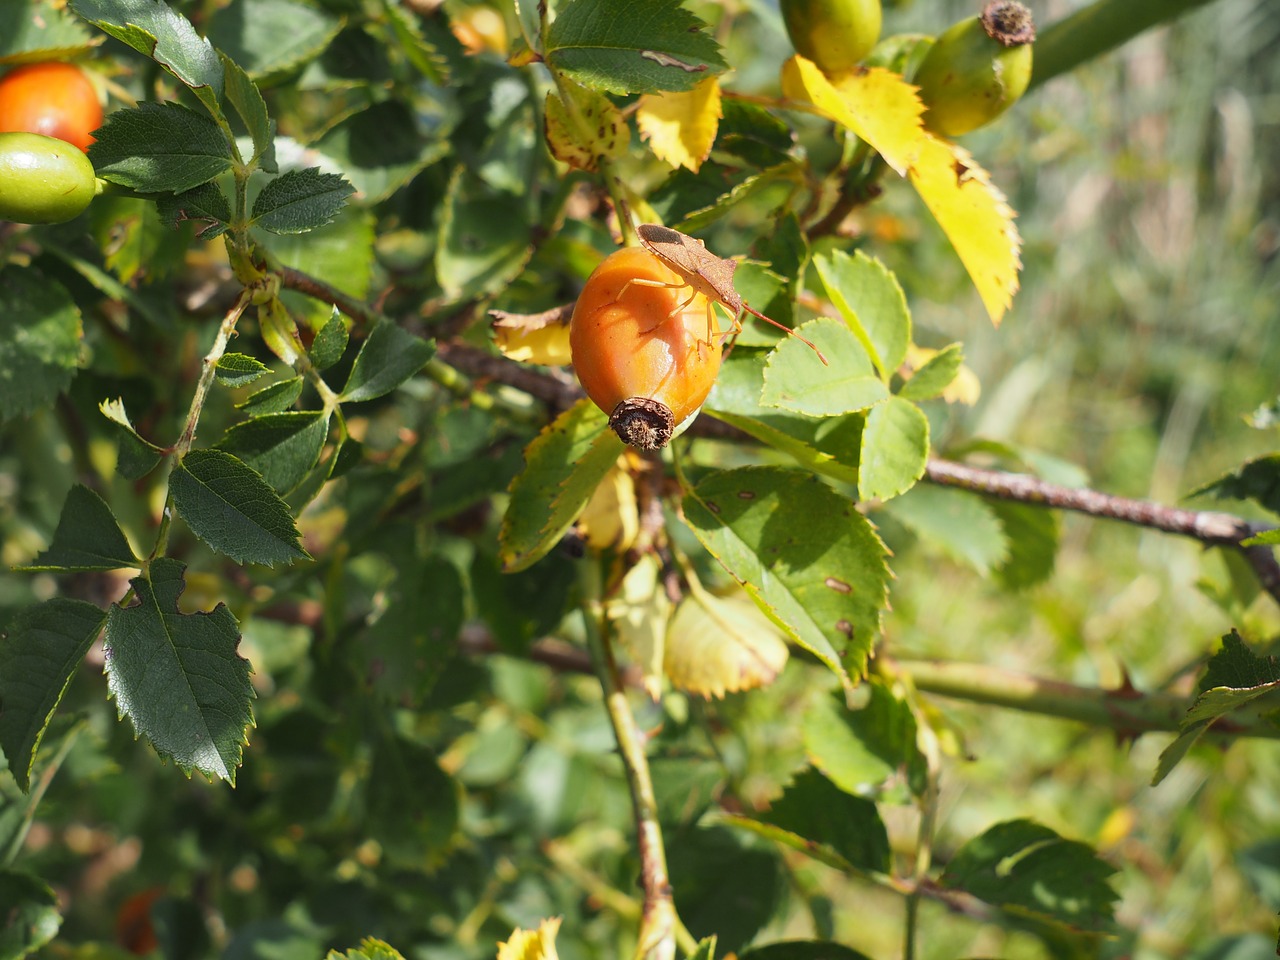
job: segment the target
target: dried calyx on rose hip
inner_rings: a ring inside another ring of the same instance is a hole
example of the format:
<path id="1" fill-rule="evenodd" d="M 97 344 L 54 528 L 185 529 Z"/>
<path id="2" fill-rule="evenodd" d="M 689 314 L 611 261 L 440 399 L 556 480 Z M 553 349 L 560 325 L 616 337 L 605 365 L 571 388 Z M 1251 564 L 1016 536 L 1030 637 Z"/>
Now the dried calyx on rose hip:
<path id="1" fill-rule="evenodd" d="M 656 255 L 640 247 L 626 247 L 606 257 L 590 275 L 576 304 L 570 326 L 570 343 L 574 369 L 589 398 L 609 416 L 609 424 L 625 443 L 641 449 L 660 449 L 697 414 L 715 382 L 721 360 L 721 338 L 717 319 L 706 298 L 692 289 Z"/>
<path id="2" fill-rule="evenodd" d="M 923 60 L 913 80 L 927 109 L 923 119 L 928 129 L 947 137 L 960 136 L 986 125 L 1006 111 L 1027 89 L 1032 73 L 1032 43 L 1035 38 L 1034 21 L 1028 8 L 1014 0 L 992 0 L 979 16 L 959 21 L 937 39 Z"/>

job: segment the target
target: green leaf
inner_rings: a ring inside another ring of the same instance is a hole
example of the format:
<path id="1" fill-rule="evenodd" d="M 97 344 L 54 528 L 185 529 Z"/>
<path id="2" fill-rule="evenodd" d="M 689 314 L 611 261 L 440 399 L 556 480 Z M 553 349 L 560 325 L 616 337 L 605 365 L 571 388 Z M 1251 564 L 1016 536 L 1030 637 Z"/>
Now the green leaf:
<path id="1" fill-rule="evenodd" d="M 676 0 L 574 0 L 559 10 L 545 40 L 544 58 L 552 69 L 564 72 L 583 85 L 609 93 L 618 94 L 689 90 L 702 80 L 727 68 L 716 41 L 704 31 L 704 24 Z"/>
<path id="2" fill-rule="evenodd" d="M 240 64 L 223 53 L 219 55 L 223 63 L 226 85 L 226 97 L 244 124 L 252 140 L 254 147 L 253 155 L 247 160 L 250 165 L 256 165 L 266 157 L 274 167 L 273 153 L 275 125 L 269 116 L 265 102 L 257 87 Z"/>
<path id="3" fill-rule="evenodd" d="M 929 453 L 929 423 L 923 412 L 913 403 L 892 395 L 885 401 L 871 408 L 862 434 L 858 488 L 861 500 L 887 500 L 910 490 L 924 473 Z"/>
<path id="4" fill-rule="evenodd" d="M 280 234 L 294 234 L 305 233 L 330 223 L 354 191 L 353 187 L 338 174 L 321 173 L 318 168 L 288 171 L 267 183 L 254 201 L 252 215 L 254 225 L 270 232 Z"/>
<path id="5" fill-rule="evenodd" d="M 1116 871 L 1084 843 L 1064 839 L 1048 827 L 1023 819 L 1002 822 L 964 844 L 947 866 L 939 882 L 945 888 L 963 891 L 1018 916 L 1030 916 L 1081 930 L 1101 933 L 1112 926 L 1114 905 L 1118 898 L 1108 880 Z"/>
<path id="6" fill-rule="evenodd" d="M 305 381 L 300 376 L 274 383 L 254 393 L 242 403 L 238 405 L 238 409 L 255 416 L 284 411 L 292 407 L 302 393 Z"/>
<path id="7" fill-rule="evenodd" d="M 694 951 L 687 956 L 686 960 L 714 960 L 717 941 L 717 937 L 713 935 L 705 938 L 699 941 Z"/>
<path id="8" fill-rule="evenodd" d="M 739 960 L 870 960 L 863 954 L 837 942 L 817 940 L 792 940 L 777 942 L 749 949 L 739 954 Z"/>
<path id="9" fill-rule="evenodd" d="M 255 470 L 280 494 L 285 494 L 298 485 L 318 460 L 328 432 L 329 416 L 321 411 L 290 411 L 264 414 L 229 428 L 215 447 L 233 455 Z"/>
<path id="10" fill-rule="evenodd" d="M 793 326 L 793 308 L 788 281 L 785 277 L 758 263 L 751 261 L 742 261 L 733 275 L 733 286 L 746 304 L 775 321 L 789 327 Z M 744 314 L 742 318 L 743 328 L 736 338 L 735 343 L 740 346 L 755 346 L 774 347 L 786 334 L 769 324 Z"/>
<path id="11" fill-rule="evenodd" d="M 1234 630 L 1222 638 L 1222 647 L 1209 661 L 1199 684 L 1199 695 L 1180 724 L 1180 735 L 1162 752 L 1152 783 L 1160 783 L 1210 727 L 1217 720 L 1280 688 L 1280 667 L 1274 657 L 1260 657 L 1252 652 Z"/>
<path id="12" fill-rule="evenodd" d="M 179 219 L 161 217 L 158 203 L 136 197 L 102 195 L 95 199 L 88 211 L 91 231 L 98 247 L 103 252 L 105 265 L 125 284 L 151 283 L 167 277 L 181 269 L 188 246 L 186 235 L 175 239 L 174 230 L 182 228 Z"/>
<path id="13" fill-rule="evenodd" d="M 829 256 L 819 255 L 814 258 L 816 268 L 830 299 L 852 331 L 865 346 L 885 383 L 904 361 L 911 338 L 911 320 L 903 292 L 894 274 L 880 262 L 858 251 L 852 257 L 840 250 L 836 250 Z"/>
<path id="14" fill-rule="evenodd" d="M 320 6 L 295 0 L 235 0 L 213 16 L 208 29 L 209 39 L 231 59 L 242 66 L 253 79 L 267 83 L 281 79 L 321 54 L 330 44 L 341 28 L 343 20 L 328 13 Z"/>
<path id="15" fill-rule="evenodd" d="M 346 204 L 331 223 L 305 234 L 272 235 L 265 242 L 281 263 L 299 270 L 311 276 L 323 278 L 326 283 L 358 301 L 365 298 L 369 290 L 375 262 L 375 220 L 370 211 Z M 315 329 L 327 322 L 332 312 L 331 306 L 318 300 L 290 291 L 283 291 L 282 296 L 292 314 L 304 320 Z"/>
<path id="16" fill-rule="evenodd" d="M 1271 454 L 1246 462 L 1234 471 L 1191 492 L 1189 496 L 1208 495 L 1218 499 L 1251 500 L 1270 512 L 1280 514 L 1280 454 Z"/>
<path id="17" fill-rule="evenodd" d="M 104 644 L 109 691 L 122 717 L 129 716 L 137 733 L 148 738 L 163 758 L 171 759 L 189 776 L 192 770 L 233 783 L 252 720 L 251 703 L 255 693 L 249 681 L 250 664 L 236 652 L 240 637 L 236 619 L 221 602 L 210 612 L 182 614 L 177 601 L 185 588 L 184 565 L 169 558 L 158 558 L 143 575 L 130 580 L 138 601 L 125 608 L 114 604 L 108 612 Z"/>
<path id="18" fill-rule="evenodd" d="M 685 520 L 705 547 L 747 591 L 766 614 L 850 686 L 850 674 L 861 677 L 879 627 L 881 613 L 887 602 L 887 549 L 854 504 L 810 475 L 769 466 L 711 472 L 683 498 Z"/>
<path id="19" fill-rule="evenodd" d="M 962 346 L 956 342 L 937 352 L 908 379 L 896 393 L 901 398 L 918 402 L 939 396 L 954 380 L 964 360 Z"/>
<path id="20" fill-rule="evenodd" d="M 15 568 L 21 570 L 100 571 L 141 566 L 107 504 L 97 493 L 78 483 L 67 494 L 51 544 L 31 564 Z"/>
<path id="21" fill-rule="evenodd" d="M 426 870 L 440 863 L 454 841 L 459 825 L 461 793 L 459 784 L 441 769 L 435 755 L 425 747 L 396 737 L 385 737 L 376 744 L 370 772 L 364 783 L 368 813 L 365 832 L 382 844 L 386 861 L 395 867 Z"/>
<path id="22" fill-rule="evenodd" d="M 435 261 L 438 282 L 450 299 L 459 300 L 494 292 L 508 284 L 522 269 L 532 254 L 531 231 L 524 199 L 514 194 L 494 189 L 465 167 L 459 166 L 451 179 L 445 200 Z"/>
<path id="23" fill-rule="evenodd" d="M 71 9 L 110 35 L 155 60 L 192 90 L 211 114 L 218 115 L 223 86 L 222 65 L 210 41 L 199 36 L 188 20 L 161 0 L 72 0 Z"/>
<path id="24" fill-rule="evenodd" d="M 62 285 L 43 276 L 34 269 L 9 266 L 0 271 L 0 421 L 47 407 L 69 384 L 80 361 L 81 315 L 74 301 Z"/>
<path id="25" fill-rule="evenodd" d="M 843 418 L 819 420 L 795 414 L 767 410 L 760 405 L 762 364 L 747 351 L 735 351 L 722 362 L 719 376 L 703 411 L 740 429 L 766 444 L 789 455 L 807 469 L 847 483 L 856 484 L 863 415 L 857 414 Z"/>
<path id="26" fill-rule="evenodd" d="M 346 953 L 340 954 L 335 950 L 331 950 L 324 960 L 404 960 L 401 954 L 385 942 L 372 937 L 365 937 L 358 948 L 349 949 Z"/>
<path id="27" fill-rule="evenodd" d="M 88 152 L 99 177 L 141 192 L 154 193 L 180 193 L 212 180 L 231 168 L 230 148 L 226 137 L 214 121 L 176 103 L 144 102 L 137 107 L 118 110 L 109 115 Z"/>
<path id="28" fill-rule="evenodd" d="M 884 508 L 887 513 L 919 536 L 928 548 L 938 549 L 956 561 L 964 563 L 983 575 L 1005 563 L 1009 555 L 1009 545 L 993 506 L 980 497 L 965 491 L 924 484 L 912 488 L 908 493 L 885 504 Z"/>
<path id="29" fill-rule="evenodd" d="M 526 467 L 511 484 L 509 502 L 499 537 L 502 569 L 509 573 L 526 569 L 549 552 L 560 540 L 586 504 L 596 487 L 623 451 L 623 444 L 607 427 L 607 416 L 584 398 L 562 414 L 531 442 L 525 452 Z"/>
<path id="30" fill-rule="evenodd" d="M 1061 517 L 1059 513 L 1034 505 L 994 499 L 988 500 L 988 505 L 1000 522 L 1008 548 L 1006 560 L 995 567 L 995 577 L 1007 589 L 1022 590 L 1046 580 L 1053 574 L 1061 532 Z"/>
<path id="31" fill-rule="evenodd" d="M 83 23 L 64 9 L 52 5 L 27 2 L 14 2 L 0 5 L 0 64 L 20 64 L 56 60 L 69 60 L 91 49 L 93 39 Z"/>
<path id="32" fill-rule="evenodd" d="M 197 235 L 200 240 L 210 240 L 222 235 L 228 229 L 232 214 L 228 199 L 219 186 L 208 181 L 192 189 L 175 194 L 164 194 L 156 199 L 156 208 L 163 222 L 174 230 L 187 220 L 202 225 Z"/>
<path id="33" fill-rule="evenodd" d="M 748 168 L 763 169 L 774 166 L 790 158 L 795 146 L 793 130 L 789 125 L 762 105 L 741 100 L 725 98 L 722 102 L 723 115 L 719 123 L 714 149 L 740 158 Z M 778 273 L 788 278 L 797 276 L 797 271 L 789 270 L 787 264 L 775 261 L 771 264 Z M 790 214 L 793 223 L 799 224 L 794 214 Z"/>
<path id="34" fill-rule="evenodd" d="M 790 836 L 774 838 L 810 856 L 816 856 L 819 850 L 836 856 L 822 860 L 845 870 L 862 869 L 886 873 L 891 869 L 891 853 L 887 832 L 873 801 L 842 791 L 818 771 L 809 768 L 797 776 L 780 798 L 771 803 L 769 809 L 754 819 Z"/>
<path id="35" fill-rule="evenodd" d="M 58 897 L 42 879 L 28 873 L 7 869 L 0 869 L 0 903 L 5 909 L 0 914 L 0 960 L 19 960 L 35 952 L 53 940 L 61 926 L 62 918 L 57 908 Z"/>
<path id="36" fill-rule="evenodd" d="M 84 601 L 56 597 L 18 613 L 0 639 L 0 745 L 15 781 L 24 792 L 28 790 L 34 758 L 44 734 L 63 695 L 101 628 L 106 614 L 96 606 Z"/>
<path id="37" fill-rule="evenodd" d="M 396 582 L 387 591 L 389 598 L 385 608 L 361 635 L 357 655 L 366 685 L 390 702 L 397 704 L 421 704 L 427 699 L 448 662 L 456 654 L 458 637 L 463 625 L 465 589 L 457 568 L 439 557 L 415 558 L 412 566 L 402 566 Z"/>
<path id="38" fill-rule="evenodd" d="M 873 680 L 859 689 L 869 691 L 866 706 L 850 711 L 842 698 L 830 698 L 808 711 L 802 721 L 805 749 L 815 767 L 841 790 L 848 794 L 904 802 L 923 795 L 927 787 L 927 763 L 916 742 L 917 721 L 909 705 L 897 697 L 878 680 Z"/>
<path id="39" fill-rule="evenodd" d="M 432 30 L 434 38 L 428 38 L 423 31 L 423 21 L 418 20 L 406 9 L 393 2 L 383 1 L 382 10 L 395 35 L 397 46 L 418 71 L 431 83 L 441 87 L 448 86 L 450 77 L 449 57 L 441 50 L 442 43 L 447 43 L 440 34 L 448 32 L 442 29 Z M 442 18 L 434 17 L 425 22 L 429 26 L 436 25 Z"/>
<path id="40" fill-rule="evenodd" d="M 667 847 L 674 901 L 680 904 L 680 918 L 696 939 L 716 935 L 720 948 L 727 953 L 737 950 L 752 939 L 768 920 L 784 895 L 784 874 L 778 857 L 773 849 L 762 845 L 740 832 L 719 826 L 684 830 Z"/>
<path id="41" fill-rule="evenodd" d="M 354 187 L 361 201 L 372 204 L 385 199 L 408 182 L 422 170 L 449 153 L 448 124 L 429 141 L 420 131 L 418 120 L 406 105 L 394 100 L 387 100 L 344 118 L 328 130 L 311 148 L 333 161 L 333 166 L 341 170 Z"/>
<path id="42" fill-rule="evenodd" d="M 287 506 L 257 473 L 230 454 L 217 450 L 196 450 L 188 453 L 174 468 L 170 477 L 170 488 L 176 509 L 196 535 L 214 549 L 241 563 L 259 563 L 271 566 L 278 562 L 290 563 L 310 557 L 299 545 L 299 534 Z"/>
<path id="43" fill-rule="evenodd" d="M 341 314 L 335 306 L 328 321 L 322 326 L 314 339 L 308 354 L 313 365 L 319 372 L 331 367 L 340 360 L 348 345 L 349 335 Z"/>
<path id="44" fill-rule="evenodd" d="M 215 374 L 218 381 L 227 387 L 238 387 L 246 385 L 269 373 L 271 369 L 257 359 L 244 354 L 234 353 L 226 353 L 217 362 Z"/>
<path id="45" fill-rule="evenodd" d="M 129 480 L 139 479 L 151 471 L 164 455 L 162 450 L 139 435 L 130 421 L 121 398 L 114 400 L 105 400 L 100 403 L 99 410 L 114 425 L 117 442 L 117 458 L 116 469 L 119 474 Z"/>
<path id="46" fill-rule="evenodd" d="M 374 399 L 391 392 L 419 371 L 435 354 L 435 345 L 403 330 L 390 321 L 385 319 L 378 322 L 369 333 L 357 356 L 340 399 L 344 402 L 360 402 Z"/>
<path id="47" fill-rule="evenodd" d="M 760 403 L 766 407 L 774 407 L 814 417 L 830 417 L 865 410 L 889 397 L 888 389 L 876 374 L 869 357 L 863 347 L 843 324 L 828 318 L 819 318 L 801 325 L 797 332 L 812 341 L 826 356 L 828 364 L 824 366 L 808 346 L 797 339 L 788 337 L 770 355 L 765 368 L 765 381 Z"/>

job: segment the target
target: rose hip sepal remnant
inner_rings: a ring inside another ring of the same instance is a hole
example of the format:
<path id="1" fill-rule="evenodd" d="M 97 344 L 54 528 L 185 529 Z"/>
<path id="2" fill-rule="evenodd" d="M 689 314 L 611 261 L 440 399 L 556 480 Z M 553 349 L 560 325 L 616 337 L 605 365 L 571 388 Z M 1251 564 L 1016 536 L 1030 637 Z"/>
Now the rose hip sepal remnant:
<path id="1" fill-rule="evenodd" d="M 610 425 L 623 441 L 641 449 L 660 449 L 696 415 L 715 382 L 721 359 L 721 340 L 715 315 L 705 297 L 693 289 L 657 256 L 642 248 L 628 246 L 610 255 L 593 271 L 576 303 L 570 329 L 570 344 L 575 372 L 588 396 L 610 417 Z"/>

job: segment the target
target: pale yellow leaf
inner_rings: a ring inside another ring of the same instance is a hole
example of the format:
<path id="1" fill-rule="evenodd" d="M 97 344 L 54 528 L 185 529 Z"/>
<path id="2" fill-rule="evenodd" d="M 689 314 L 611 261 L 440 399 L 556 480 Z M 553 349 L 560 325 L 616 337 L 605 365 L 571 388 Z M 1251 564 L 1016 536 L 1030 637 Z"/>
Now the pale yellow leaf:
<path id="1" fill-rule="evenodd" d="M 570 312 L 557 308 L 541 314 L 530 315 L 514 314 L 494 311 L 495 321 L 493 325 L 495 344 L 506 357 L 515 361 L 547 365 L 566 365 L 570 363 L 569 326 Z"/>
<path id="2" fill-rule="evenodd" d="M 686 692 L 710 698 L 770 684 L 786 664 L 789 654 L 788 647 L 778 627 L 743 593 L 723 599 L 700 590 L 686 596 L 678 606 L 669 626 L 666 642 L 665 671 L 674 686 Z"/>
<path id="3" fill-rule="evenodd" d="M 842 77 L 834 85 L 814 63 L 796 54 L 784 64 L 782 72 L 782 90 L 788 99 L 810 104 L 821 115 L 848 128 L 880 154 L 893 170 L 904 176 L 922 147 L 926 135 L 920 119 L 924 109 L 917 95 L 916 88 L 905 81 L 900 74 L 881 68 L 860 68 Z"/>
<path id="4" fill-rule="evenodd" d="M 720 87 L 717 78 L 712 77 L 702 81 L 689 91 L 646 94 L 640 98 L 636 114 L 637 127 L 657 157 L 675 167 L 685 167 L 696 173 L 709 155 L 717 133 L 722 112 Z"/>
<path id="5" fill-rule="evenodd" d="M 558 159 L 572 167 L 584 170 L 595 170 L 599 157 L 612 158 L 624 153 L 630 142 L 629 129 L 620 111 L 603 95 L 564 79 L 561 87 L 565 100 L 551 91 L 547 94 L 545 105 L 546 141 L 551 152 Z"/>
<path id="6" fill-rule="evenodd" d="M 517 928 L 512 934 L 508 941 L 499 944 L 497 960 L 558 960 L 555 941 L 562 918 L 555 917 L 543 921 L 536 930 L 530 931 Z"/>
<path id="7" fill-rule="evenodd" d="M 924 147 L 911 166 L 909 179 L 948 238 L 973 282 L 993 323 L 998 325 L 1019 287 L 1021 239 L 1014 223 L 1015 213 L 1000 190 L 992 183 L 988 174 L 963 147 L 928 134 Z"/>
<path id="8" fill-rule="evenodd" d="M 664 669 L 665 640 L 671 615 L 671 602 L 660 582 L 661 567 L 655 555 L 647 553 L 626 574 L 617 593 L 606 602 L 605 611 L 621 644 L 634 664 L 639 667 L 646 692 L 655 700 L 660 696 Z"/>
<path id="9" fill-rule="evenodd" d="M 588 548 L 598 552 L 610 549 L 621 552 L 627 550 L 634 542 L 639 531 L 639 516 L 634 483 L 630 473 L 625 469 L 626 461 L 624 456 L 606 475 L 596 488 L 579 518 L 578 525 Z"/>

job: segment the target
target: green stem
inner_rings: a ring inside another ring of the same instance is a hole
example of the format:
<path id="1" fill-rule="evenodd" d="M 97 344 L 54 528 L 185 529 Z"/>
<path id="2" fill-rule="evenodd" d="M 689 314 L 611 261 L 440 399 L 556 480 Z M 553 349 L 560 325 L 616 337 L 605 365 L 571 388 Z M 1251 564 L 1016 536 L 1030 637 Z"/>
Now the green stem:
<path id="1" fill-rule="evenodd" d="M 1141 693 L 1129 687 L 1110 690 L 1079 686 L 976 664 L 923 660 L 898 660 L 895 665 L 919 690 L 958 699 L 1071 720 L 1108 728 L 1128 737 L 1150 732 L 1178 732 L 1194 698 L 1161 693 Z M 1280 740 L 1280 727 L 1265 716 L 1275 705 L 1268 697 L 1255 702 L 1256 710 L 1239 711 L 1211 726 L 1209 733 Z"/>
<path id="2" fill-rule="evenodd" d="M 231 337 L 240 318 L 251 301 L 251 291 L 244 290 L 223 319 L 214 342 L 208 353 L 202 361 L 202 367 L 183 430 L 172 450 L 175 464 L 192 448 L 200 416 L 215 378 L 218 362 L 225 352 Z M 166 501 L 151 558 L 163 555 L 167 545 L 173 511 L 172 492 Z"/>
<path id="3" fill-rule="evenodd" d="M 606 707 L 626 773 L 637 831 L 637 844 L 640 857 L 643 906 L 636 950 L 636 960 L 673 960 L 675 953 L 677 919 L 675 913 L 653 786 L 644 746 L 644 738 L 631 711 L 615 658 L 607 619 L 600 613 L 584 612 L 584 622 L 593 647 L 596 670 L 603 689 Z"/>
<path id="4" fill-rule="evenodd" d="M 1035 45 L 1031 89 L 1119 46 L 1151 27 L 1172 21 L 1183 14 L 1206 4 L 1213 0 L 1098 0 L 1092 4 L 1040 30 Z"/>

